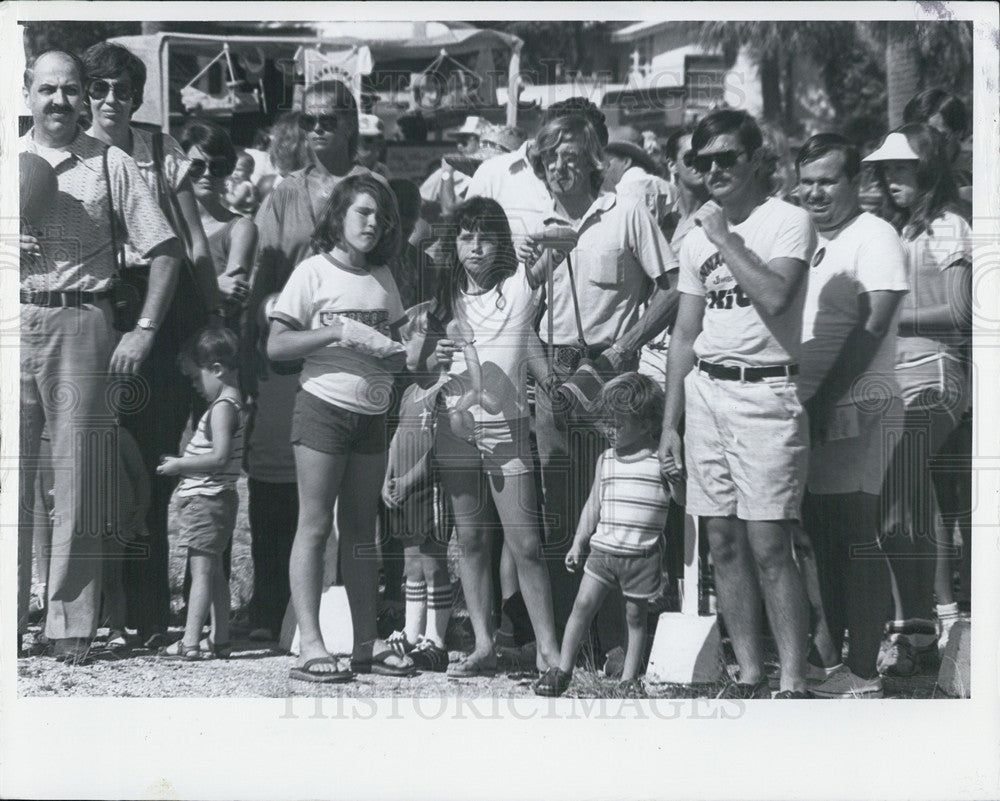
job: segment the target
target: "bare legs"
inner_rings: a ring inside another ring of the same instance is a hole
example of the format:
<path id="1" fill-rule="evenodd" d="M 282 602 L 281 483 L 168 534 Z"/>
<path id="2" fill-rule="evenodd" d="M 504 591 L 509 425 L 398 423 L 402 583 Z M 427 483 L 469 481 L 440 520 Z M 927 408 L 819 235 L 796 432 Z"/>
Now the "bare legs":
<path id="1" fill-rule="evenodd" d="M 761 646 L 761 597 L 777 644 L 781 665 L 781 690 L 804 690 L 804 666 L 808 634 L 808 604 L 801 574 L 792 556 L 792 521 L 743 521 L 736 518 L 705 518 L 715 570 L 719 607 L 724 616 L 740 669 L 740 680 L 744 683 L 755 683 L 763 677 L 763 656 Z"/>

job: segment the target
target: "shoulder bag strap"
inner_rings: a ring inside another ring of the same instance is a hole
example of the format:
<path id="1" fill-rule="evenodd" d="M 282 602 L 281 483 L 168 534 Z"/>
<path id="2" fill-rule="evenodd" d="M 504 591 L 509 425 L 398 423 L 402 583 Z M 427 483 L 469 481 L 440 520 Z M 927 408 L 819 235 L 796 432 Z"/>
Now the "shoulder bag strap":
<path id="1" fill-rule="evenodd" d="M 576 324 L 578 331 L 578 342 L 582 348 L 587 349 L 588 347 L 585 339 L 576 289 L 574 274 L 569 253 L 566 253 L 566 264 L 569 277 Z"/>
<path id="2" fill-rule="evenodd" d="M 160 130 L 153 133 L 152 140 L 153 161 L 157 176 L 157 200 L 169 223 L 183 243 L 186 252 L 190 255 L 191 251 L 191 238 L 187 226 L 177 205 L 176 197 L 169 189 L 163 167 L 164 157 L 163 134 Z"/>
<path id="3" fill-rule="evenodd" d="M 102 156 L 102 168 L 106 187 L 109 215 L 109 226 L 112 254 L 116 269 L 116 276 L 120 277 L 124 269 L 124 253 L 118 241 L 116 230 L 116 217 L 111 186 L 109 166 L 108 162 L 110 146 L 105 146 Z"/>

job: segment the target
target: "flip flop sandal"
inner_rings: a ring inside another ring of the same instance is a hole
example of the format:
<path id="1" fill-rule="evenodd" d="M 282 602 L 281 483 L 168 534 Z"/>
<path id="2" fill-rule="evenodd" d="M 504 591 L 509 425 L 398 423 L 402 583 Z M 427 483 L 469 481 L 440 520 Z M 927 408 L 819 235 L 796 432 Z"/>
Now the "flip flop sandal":
<path id="1" fill-rule="evenodd" d="M 481 661 L 473 662 L 467 658 L 456 663 L 450 664 L 447 669 L 446 674 L 449 678 L 464 678 L 491 677 L 496 675 L 498 671 L 498 667 L 495 663 L 491 665 L 483 665 Z"/>
<path id="2" fill-rule="evenodd" d="M 391 648 L 387 648 L 377 654 L 373 654 L 370 659 L 364 660 L 351 659 L 351 668 L 355 673 L 380 675 L 394 677 L 409 677 L 417 674 L 417 669 L 409 657 L 401 657 Z M 403 658 L 409 663 L 402 666 L 388 665 L 388 660 L 393 658 Z"/>
<path id="3" fill-rule="evenodd" d="M 165 660 L 188 661 L 199 661 L 203 658 L 201 649 L 199 645 L 189 646 L 185 645 L 182 640 L 178 640 L 170 645 L 161 647 L 157 652 L 158 656 Z"/>
<path id="4" fill-rule="evenodd" d="M 353 680 L 354 676 L 353 671 L 340 669 L 337 659 L 331 655 L 308 660 L 303 665 L 290 668 L 289 679 L 315 683 L 345 683 Z M 314 665 L 331 664 L 337 669 L 333 671 L 318 671 L 313 669 Z"/>

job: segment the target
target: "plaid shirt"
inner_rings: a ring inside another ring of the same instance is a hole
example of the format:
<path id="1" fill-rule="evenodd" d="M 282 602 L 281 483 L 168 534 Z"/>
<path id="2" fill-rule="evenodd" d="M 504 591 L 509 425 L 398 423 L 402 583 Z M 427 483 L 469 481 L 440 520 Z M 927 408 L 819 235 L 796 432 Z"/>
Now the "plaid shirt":
<path id="1" fill-rule="evenodd" d="M 107 290 L 117 270 L 116 260 L 112 253 L 108 195 L 102 164 L 105 145 L 81 131 L 68 146 L 57 151 L 35 146 L 32 129 L 18 140 L 18 152 L 33 152 L 50 162 L 57 175 L 59 191 L 42 223 L 39 238 L 42 250 L 41 258 L 21 258 L 21 288 L 26 290 L 99 292 Z M 144 255 L 175 236 L 135 162 L 120 149 L 111 146 L 108 153 L 108 169 L 119 245 L 128 241 L 135 250 Z"/>

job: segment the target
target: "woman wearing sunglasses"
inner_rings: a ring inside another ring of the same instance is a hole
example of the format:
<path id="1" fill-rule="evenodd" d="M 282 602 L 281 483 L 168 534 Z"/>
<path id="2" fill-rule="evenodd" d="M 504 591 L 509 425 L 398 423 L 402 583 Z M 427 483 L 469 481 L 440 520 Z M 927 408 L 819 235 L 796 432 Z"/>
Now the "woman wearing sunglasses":
<path id="1" fill-rule="evenodd" d="M 130 625 L 138 628 L 141 641 L 151 647 L 167 644 L 165 633 L 169 618 L 167 507 L 174 482 L 154 474 L 160 453 L 176 453 L 195 398 L 190 382 L 177 370 L 177 356 L 188 333 L 183 311 L 194 307 L 199 294 L 206 309 L 215 308 L 218 291 L 210 252 L 187 171 L 188 162 L 176 140 L 164 134 L 159 166 L 154 158 L 154 135 L 130 124 L 133 113 L 141 106 L 146 75 L 145 64 L 125 47 L 100 42 L 84 52 L 83 59 L 89 79 L 87 92 L 92 122 L 88 134 L 131 155 L 146 182 L 163 206 L 177 207 L 185 230 L 177 233 L 188 243 L 189 257 L 194 267 L 193 281 L 179 281 L 170 309 L 156 335 L 153 349 L 140 372 L 147 385 L 149 400 L 136 412 L 123 416 L 122 422 L 138 441 L 151 476 L 152 498 L 147 523 L 150 534 L 148 557 L 125 562 L 124 577 Z M 130 252 L 126 243 L 126 266 L 139 270 L 145 266 L 137 253 Z M 163 209 L 168 219 L 176 218 L 167 207 Z"/>
<path id="2" fill-rule="evenodd" d="M 302 105 L 295 120 L 305 140 L 307 163 L 303 168 L 288 174 L 263 202 L 255 218 L 259 232 L 258 258 L 250 282 L 251 287 L 244 336 L 248 364 L 254 364 L 243 385 L 255 398 L 254 417 L 246 444 L 249 481 L 249 511 L 255 574 L 251 609 L 252 639 L 276 639 L 290 597 L 289 566 L 291 547 L 297 526 L 298 502 L 295 465 L 291 443 L 291 424 L 301 362 L 272 362 L 266 358 L 268 327 L 264 306 L 269 297 L 280 292 L 295 267 L 314 254 L 311 239 L 322 211 L 336 186 L 349 175 L 369 172 L 354 164 L 358 137 L 358 107 L 349 87 L 339 81 L 329 80 L 310 85 L 304 93 Z"/>
<path id="3" fill-rule="evenodd" d="M 207 236 L 221 294 L 226 298 L 225 323 L 236 331 L 239 327 L 239 316 L 248 295 L 248 280 L 257 240 L 257 228 L 252 220 L 227 208 L 223 202 L 227 179 L 232 173 L 237 160 L 236 151 L 228 134 L 215 124 L 199 121 L 188 123 L 182 134 L 181 144 L 189 160 L 188 174 L 200 209 L 200 219 Z"/>

